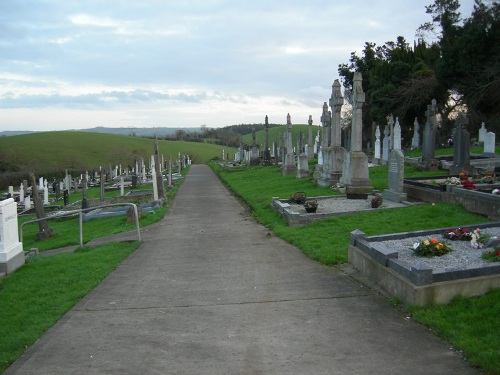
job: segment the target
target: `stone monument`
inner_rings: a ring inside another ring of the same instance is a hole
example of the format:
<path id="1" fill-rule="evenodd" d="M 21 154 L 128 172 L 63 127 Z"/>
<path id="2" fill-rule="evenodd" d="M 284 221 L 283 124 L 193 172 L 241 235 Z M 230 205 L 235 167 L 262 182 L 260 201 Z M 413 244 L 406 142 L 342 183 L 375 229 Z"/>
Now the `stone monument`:
<path id="1" fill-rule="evenodd" d="M 0 201 L 0 273 L 9 274 L 13 272 L 25 263 L 25 256 L 23 250 L 22 242 L 19 242 L 18 227 L 17 205 L 12 197 L 4 200 Z"/>
<path id="2" fill-rule="evenodd" d="M 383 197 L 388 200 L 396 202 L 407 201 L 407 195 L 403 192 L 404 170 L 404 156 L 401 150 L 401 129 L 397 118 L 394 128 L 394 148 L 390 151 L 388 166 L 388 189 L 384 190 Z"/>
<path id="3" fill-rule="evenodd" d="M 486 140 L 487 129 L 485 127 L 485 123 L 483 122 L 482 122 L 481 127 L 479 130 L 478 141 L 479 143 L 487 141 Z"/>
<path id="4" fill-rule="evenodd" d="M 264 149 L 262 161 L 262 165 L 267 166 L 271 165 L 271 155 L 269 150 L 268 131 L 269 126 L 268 121 L 268 117 L 266 114 L 265 119 L 265 123 L 264 144 Z"/>
<path id="5" fill-rule="evenodd" d="M 368 159 L 362 150 L 362 131 L 363 125 L 362 112 L 362 108 L 365 101 L 365 94 L 362 87 L 362 76 L 360 72 L 355 72 L 353 80 L 353 95 L 352 112 L 351 135 L 351 147 L 345 158 L 343 168 L 343 173 L 340 182 L 346 185 L 346 189 L 347 197 L 357 197 L 369 193 L 372 189 L 372 185 L 369 178 Z"/>
<path id="6" fill-rule="evenodd" d="M 313 125 L 312 115 L 309 115 L 308 124 L 309 124 L 308 129 L 308 134 L 307 153 L 308 159 L 310 159 L 314 158 L 314 142 L 312 130 L 312 123 Z"/>
<path id="7" fill-rule="evenodd" d="M 291 117 L 289 113 L 287 115 L 287 122 L 285 136 L 285 151 L 283 164 L 282 169 L 283 175 L 286 175 L 296 173 L 296 169 L 295 158 L 293 150 L 292 128 Z"/>
<path id="8" fill-rule="evenodd" d="M 458 174 L 462 171 L 472 172 L 470 161 L 470 134 L 466 131 L 466 127 L 468 123 L 467 117 L 463 113 L 459 113 L 457 117 L 455 122 L 456 124 L 454 134 L 455 132 L 453 147 L 453 164 L 450 168 L 450 174 L 454 175 Z"/>
<path id="9" fill-rule="evenodd" d="M 375 134 L 376 141 L 375 139 L 374 151 L 374 155 L 373 164 L 380 164 L 381 154 L 381 143 L 380 138 L 381 134 L 380 132 L 380 128 L 377 124 Z"/>
<path id="10" fill-rule="evenodd" d="M 488 156 L 490 157 L 495 156 L 496 138 L 496 134 L 492 132 L 487 132 L 485 137 L 484 144 L 484 150 L 483 154 L 484 156 Z"/>
<path id="11" fill-rule="evenodd" d="M 418 149 L 420 146 L 420 139 L 419 128 L 420 126 L 417 117 L 415 117 L 414 126 L 414 131 L 412 139 L 412 144 L 411 148 L 414 149 Z"/>

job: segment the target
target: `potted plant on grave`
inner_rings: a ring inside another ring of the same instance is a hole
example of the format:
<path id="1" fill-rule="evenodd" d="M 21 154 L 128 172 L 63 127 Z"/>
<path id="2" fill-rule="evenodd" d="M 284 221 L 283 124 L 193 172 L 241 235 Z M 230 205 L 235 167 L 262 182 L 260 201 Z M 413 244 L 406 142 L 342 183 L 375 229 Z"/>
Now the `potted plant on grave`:
<path id="1" fill-rule="evenodd" d="M 305 207 L 306 212 L 311 213 L 315 213 L 317 209 L 318 205 L 316 199 L 307 199 L 304 204 L 304 209 Z"/>
<path id="2" fill-rule="evenodd" d="M 297 192 L 293 194 L 289 200 L 290 203 L 304 204 L 306 200 L 306 193 L 304 192 Z"/>
<path id="3" fill-rule="evenodd" d="M 371 207 L 374 208 L 378 208 L 382 205 L 383 201 L 383 197 L 379 195 L 378 195 L 373 198 L 372 197 L 371 203 Z"/>

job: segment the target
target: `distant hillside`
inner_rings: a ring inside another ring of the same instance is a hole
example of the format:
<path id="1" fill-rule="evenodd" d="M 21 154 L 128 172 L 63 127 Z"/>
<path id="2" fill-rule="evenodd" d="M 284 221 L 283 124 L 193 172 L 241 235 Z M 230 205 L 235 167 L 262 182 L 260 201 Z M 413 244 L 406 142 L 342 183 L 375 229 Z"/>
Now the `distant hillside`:
<path id="1" fill-rule="evenodd" d="M 0 133 L 0 137 L 4 137 L 20 135 L 33 133 L 33 131 L 1 131 Z"/>
<path id="2" fill-rule="evenodd" d="M 115 134 L 131 136 L 146 137 L 153 137 L 156 135 L 160 138 L 170 135 L 175 134 L 177 130 L 182 130 L 186 132 L 198 132 L 202 129 L 200 127 L 194 128 L 171 128 L 163 127 L 141 128 L 136 127 L 132 128 L 95 127 L 95 128 L 76 130 L 77 131 L 98 133 Z"/>
<path id="3" fill-rule="evenodd" d="M 72 129 L 67 131 L 78 132 L 85 132 L 100 133 L 132 136 L 145 137 L 154 137 L 155 134 L 160 138 L 170 135 L 175 134 L 178 130 L 182 130 L 186 132 L 200 132 L 201 128 L 200 127 L 182 128 L 155 127 L 149 128 L 131 127 L 123 128 L 103 127 L 103 126 L 86 129 Z M 35 131 L 0 131 L 0 137 L 4 137 L 36 133 Z"/>
<path id="4" fill-rule="evenodd" d="M 135 159 L 145 158 L 146 163 L 154 152 L 154 144 L 152 139 L 109 134 L 69 131 L 62 132 L 39 132 L 30 134 L 0 138 L 0 172 L 9 172 L 26 171 L 35 172 L 39 171 L 71 169 L 76 170 L 92 169 L 113 164 L 132 165 Z M 213 144 L 159 140 L 159 152 L 167 159 L 170 154 L 175 161 L 178 153 L 189 154 L 194 163 L 206 163 L 212 158 L 220 156 L 223 148 L 232 155 L 237 150 Z"/>

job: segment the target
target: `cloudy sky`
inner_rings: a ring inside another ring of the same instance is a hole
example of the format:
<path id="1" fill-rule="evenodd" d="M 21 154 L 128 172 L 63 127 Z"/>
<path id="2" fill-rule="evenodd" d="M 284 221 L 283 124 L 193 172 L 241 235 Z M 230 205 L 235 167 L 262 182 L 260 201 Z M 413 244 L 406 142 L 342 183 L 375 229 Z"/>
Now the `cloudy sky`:
<path id="1" fill-rule="evenodd" d="M 417 27 L 430 19 L 424 8 L 434 0 L 234 0 L 0 0 L 0 130 L 55 130 L 78 129 L 100 126 L 121 127 L 197 127 L 204 124 L 211 128 L 243 123 L 262 123 L 267 114 L 271 123 L 286 123 L 286 116 L 289 112 L 293 123 L 307 123 L 309 114 L 318 125 L 323 103 L 330 98 L 332 82 L 338 78 L 338 64 L 348 62 L 351 51 L 361 52 L 365 42 L 370 41 L 381 45 L 402 35 L 412 44 Z M 463 16 L 470 16 L 474 0 L 463 0 L 461 11 Z"/>

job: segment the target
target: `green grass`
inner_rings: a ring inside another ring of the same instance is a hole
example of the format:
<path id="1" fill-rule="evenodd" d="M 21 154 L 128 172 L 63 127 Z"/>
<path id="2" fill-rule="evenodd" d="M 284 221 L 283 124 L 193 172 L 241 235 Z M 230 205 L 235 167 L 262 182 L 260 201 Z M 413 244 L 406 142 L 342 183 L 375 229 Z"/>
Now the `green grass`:
<path id="1" fill-rule="evenodd" d="M 58 131 L 56 132 L 43 132 L 0 138 L 0 150 L 2 150 L 2 158 L 27 170 L 35 172 L 40 171 L 63 170 L 68 168 L 82 170 L 103 167 L 108 168 L 109 164 L 121 164 L 125 167 L 127 163 L 132 164 L 136 158 L 142 157 L 147 161 L 154 152 L 154 143 L 152 139 L 120 135 L 85 132 Z M 193 163 L 206 163 L 211 159 L 221 155 L 222 149 L 234 154 L 236 149 L 208 143 L 183 142 L 159 140 L 159 151 L 167 161 L 169 154 L 176 162 L 178 153 L 190 155 Z"/>
<path id="2" fill-rule="evenodd" d="M 53 229 L 53 236 L 42 241 L 36 241 L 35 237 L 39 230 L 37 223 L 26 224 L 23 228 L 23 249 L 37 248 L 41 251 L 75 245 L 79 245 L 79 220 L 78 216 L 68 218 L 49 220 L 47 222 L 49 227 Z M 126 224 L 126 216 L 117 216 L 108 218 L 96 219 L 84 222 L 82 226 L 83 238 L 83 244 L 87 243 L 93 239 L 136 229 L 135 224 Z M 168 205 L 175 196 L 184 179 L 173 180 L 173 188 L 165 190 L 165 203 L 164 207 L 154 211 L 143 214 L 139 221 L 140 227 L 147 226 L 159 221 L 163 218 L 168 211 Z M 100 197 L 100 189 L 96 187 L 87 190 L 87 198 L 96 198 Z M 72 203 L 82 199 L 82 193 L 77 193 L 69 195 L 69 202 Z M 105 191 L 105 198 L 114 197 L 118 197 L 121 191 Z M 19 219 L 19 226 L 25 222 L 35 218 L 35 216 L 27 216 Z M 152 189 L 152 184 L 144 185 L 136 189 L 128 189 L 126 190 Z M 182 171 L 182 176 L 185 176 L 189 169 L 189 166 Z M 127 201 L 125 198 L 120 200 Z"/>
<path id="3" fill-rule="evenodd" d="M 273 197 L 286 198 L 299 191 L 305 192 L 307 196 L 338 195 L 338 193 L 329 188 L 317 186 L 311 179 L 297 179 L 295 175 L 283 176 L 280 169 L 275 167 L 242 167 L 235 170 L 228 168 L 221 169 L 213 165 L 224 182 L 252 208 L 255 219 L 262 224 L 271 229 L 279 236 L 303 250 L 311 258 L 328 265 L 347 262 L 347 251 L 350 233 L 358 228 L 368 235 L 393 233 L 487 222 L 491 221 L 479 215 L 472 214 L 460 207 L 448 204 L 426 204 L 393 210 L 380 210 L 352 215 L 345 215 L 324 220 L 300 227 L 291 227 L 269 207 Z M 370 167 L 370 175 L 375 189 L 384 190 L 387 186 L 387 166 Z M 406 167 L 409 175 L 435 175 L 435 172 L 420 173 L 412 167 Z"/>
<path id="4" fill-rule="evenodd" d="M 471 365 L 481 367 L 486 374 L 500 374 L 500 321 L 499 317 L 500 305 L 500 289 L 495 289 L 481 297 L 471 298 L 458 297 L 447 305 L 434 305 L 423 307 L 410 306 L 406 309 L 413 314 L 413 318 L 429 327 L 439 336 L 453 343 L 455 347 L 464 350 L 466 358 Z"/>
<path id="5" fill-rule="evenodd" d="M 12 274 L 0 280 L 0 347 L 0 372 L 2 372 L 13 362 L 60 318 L 88 293 L 139 246 L 139 242 L 131 243 L 111 243 L 90 248 L 85 248 L 74 253 L 56 255 L 48 257 L 37 256 L 33 258 L 25 265 Z"/>
<path id="6" fill-rule="evenodd" d="M 285 199 L 297 191 L 304 191 L 309 196 L 336 194 L 329 189 L 317 187 L 310 179 L 299 180 L 294 176 L 283 176 L 277 167 L 262 167 L 238 168 L 236 173 L 230 169 L 222 169 L 212 164 L 224 183 L 252 208 L 255 219 L 272 230 L 279 236 L 299 248 L 310 257 L 324 264 L 329 265 L 347 262 L 347 252 L 350 234 L 354 229 L 359 229 L 369 236 L 373 235 L 447 227 L 489 222 L 486 218 L 470 213 L 459 206 L 447 204 L 428 204 L 392 210 L 381 210 L 353 215 L 345 215 L 316 222 L 300 227 L 291 227 L 270 208 L 271 198 L 275 196 Z M 500 374 L 500 326 L 498 315 L 500 308 L 500 290 L 497 289 L 483 296 L 475 298 L 458 298 L 448 305 L 435 305 L 423 307 L 406 306 L 416 320 L 427 325 L 440 336 L 448 340 L 457 348 L 463 351 L 472 366 L 481 367 L 486 374 Z M 381 190 L 387 187 L 387 166 L 370 167 L 370 175 L 374 188 Z M 413 167 L 405 166 L 405 176 L 428 176 L 444 174 L 440 171 L 420 172 Z"/>

